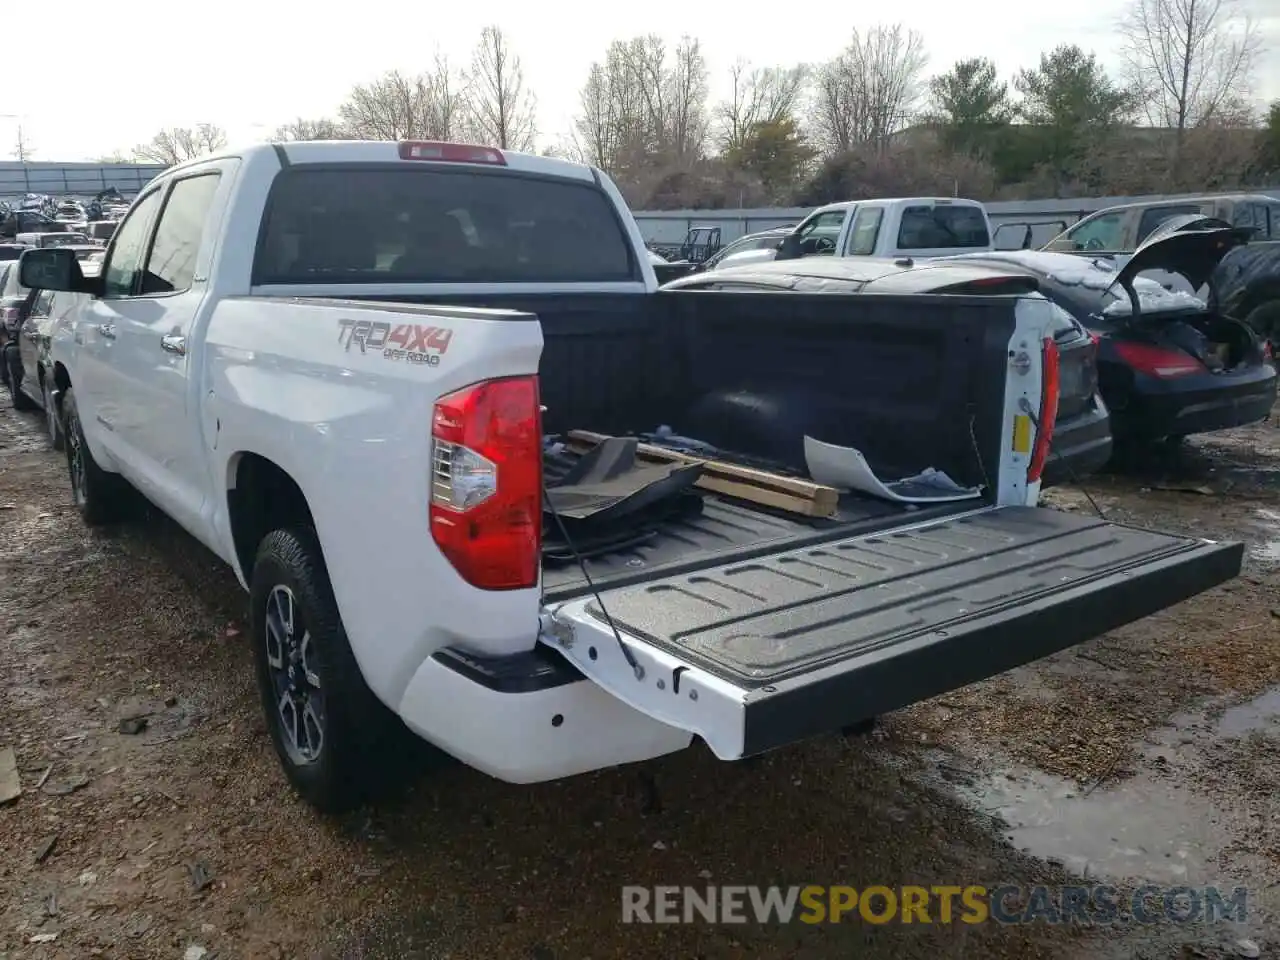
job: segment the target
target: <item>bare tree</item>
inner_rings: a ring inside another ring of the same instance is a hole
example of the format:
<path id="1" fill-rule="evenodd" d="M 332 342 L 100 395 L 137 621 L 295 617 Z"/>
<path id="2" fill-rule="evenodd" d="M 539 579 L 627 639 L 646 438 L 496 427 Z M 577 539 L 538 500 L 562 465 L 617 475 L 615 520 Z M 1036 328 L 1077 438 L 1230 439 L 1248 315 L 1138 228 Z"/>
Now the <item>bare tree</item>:
<path id="1" fill-rule="evenodd" d="M 227 145 L 226 132 L 217 125 L 202 123 L 193 128 L 181 127 L 168 128 L 160 131 L 149 142 L 136 146 L 133 150 L 134 159 L 143 162 L 159 163 L 170 166 L 216 152 Z"/>
<path id="2" fill-rule="evenodd" d="M 467 94 L 468 113 L 475 139 L 500 148 L 527 151 L 533 150 L 536 136 L 536 104 L 532 93 L 526 89 L 520 58 L 512 49 L 509 40 L 499 27 L 491 25 L 484 28 L 474 52 Z"/>
<path id="3" fill-rule="evenodd" d="M 922 74 L 927 61 L 922 37 L 918 32 L 896 25 L 873 27 L 864 34 L 854 31 L 850 44 L 835 59 L 818 69 L 810 119 L 815 139 L 829 155 L 846 151 L 856 144 L 867 143 L 883 148 L 892 136 L 908 123 L 923 91 Z"/>
<path id="4" fill-rule="evenodd" d="M 1140 107 L 1151 125 L 1175 130 L 1175 151 L 1180 154 L 1188 127 L 1238 123 L 1246 109 L 1262 42 L 1260 31 L 1240 7 L 1240 0 L 1134 0 L 1121 24 L 1127 79 L 1132 86 Z"/>
<path id="5" fill-rule="evenodd" d="M 26 136 L 23 126 L 20 123 L 17 129 L 15 147 L 12 153 L 13 158 L 20 163 L 27 163 L 33 159 L 34 151 L 34 146 L 29 137 Z"/>
<path id="6" fill-rule="evenodd" d="M 298 118 L 277 128 L 272 139 L 276 141 L 311 141 L 348 139 L 347 134 L 337 121 L 327 118 L 310 119 Z"/>
<path id="7" fill-rule="evenodd" d="M 354 87 L 345 103 L 338 108 L 341 125 L 349 135 L 359 139 L 384 140 L 411 140 L 415 139 L 454 140 L 462 137 L 464 104 L 461 79 L 443 56 L 438 56 L 431 70 L 411 76 L 392 70 L 372 82 Z"/>
<path id="8" fill-rule="evenodd" d="M 673 52 L 673 63 L 662 79 L 667 107 L 663 125 L 668 149 L 676 163 L 683 165 L 702 156 L 706 143 L 708 128 L 707 119 L 708 69 L 700 43 L 696 38 L 684 35 Z"/>
<path id="9" fill-rule="evenodd" d="M 731 90 L 729 98 L 716 107 L 717 136 L 721 149 L 726 152 L 742 148 L 755 129 L 762 125 L 776 125 L 795 118 L 801 104 L 809 74 L 807 66 L 751 68 L 747 62 L 739 60 L 731 69 Z"/>
<path id="10" fill-rule="evenodd" d="M 705 59 L 698 41 L 687 36 L 670 52 L 660 37 L 650 35 L 612 43 L 603 61 L 593 64 L 579 96 L 580 112 L 574 123 L 583 156 L 615 174 L 628 170 L 664 165 L 687 166 L 702 157 L 707 135 L 708 74 Z"/>

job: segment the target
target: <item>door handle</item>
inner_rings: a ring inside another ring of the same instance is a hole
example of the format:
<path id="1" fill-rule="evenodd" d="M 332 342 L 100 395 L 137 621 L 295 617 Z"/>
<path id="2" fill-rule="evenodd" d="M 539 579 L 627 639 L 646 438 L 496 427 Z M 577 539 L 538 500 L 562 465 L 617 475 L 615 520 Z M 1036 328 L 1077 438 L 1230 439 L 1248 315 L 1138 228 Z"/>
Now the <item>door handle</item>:
<path id="1" fill-rule="evenodd" d="M 185 337 L 177 335 L 166 335 L 161 337 L 161 346 L 164 351 L 180 356 L 186 355 L 186 344 Z"/>
<path id="2" fill-rule="evenodd" d="M 97 326 L 98 333 L 105 339 L 113 340 L 116 338 L 115 325 L 109 322 L 104 322 Z"/>

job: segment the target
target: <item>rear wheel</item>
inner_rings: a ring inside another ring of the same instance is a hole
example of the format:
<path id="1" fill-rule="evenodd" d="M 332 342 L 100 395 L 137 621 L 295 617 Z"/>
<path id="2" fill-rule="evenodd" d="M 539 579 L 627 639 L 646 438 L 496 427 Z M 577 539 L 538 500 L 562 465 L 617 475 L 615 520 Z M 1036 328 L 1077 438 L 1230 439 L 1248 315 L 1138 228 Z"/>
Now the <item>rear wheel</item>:
<path id="1" fill-rule="evenodd" d="M 291 529 L 270 532 L 260 543 L 250 580 L 251 634 L 260 698 L 273 745 L 291 786 L 312 806 L 324 813 L 340 813 L 359 805 L 391 784 L 405 756 L 391 745 L 411 735 L 395 715 L 379 701 L 365 683 L 342 625 L 318 542 L 311 530 Z"/>
<path id="2" fill-rule="evenodd" d="M 86 525 L 95 526 L 115 521 L 122 516 L 127 498 L 131 492 L 122 478 L 103 470 L 97 463 L 85 439 L 73 388 L 68 388 L 62 400 L 65 435 L 65 449 L 73 499 Z"/>

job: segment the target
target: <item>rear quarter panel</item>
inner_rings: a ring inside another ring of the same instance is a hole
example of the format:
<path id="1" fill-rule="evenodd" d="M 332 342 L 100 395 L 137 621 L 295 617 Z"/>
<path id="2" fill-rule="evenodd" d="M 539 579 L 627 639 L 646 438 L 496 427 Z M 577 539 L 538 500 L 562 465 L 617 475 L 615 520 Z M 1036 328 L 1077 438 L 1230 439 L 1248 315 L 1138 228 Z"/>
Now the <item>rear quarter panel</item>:
<path id="1" fill-rule="evenodd" d="M 256 454 L 276 464 L 293 478 L 308 500 L 345 628 L 365 678 L 384 701 L 395 707 L 415 668 L 445 644 L 496 654 L 529 648 L 535 640 L 539 591 L 482 592 L 466 584 L 441 555 L 430 536 L 428 514 L 430 438 L 433 404 L 438 397 L 479 380 L 537 372 L 542 340 L 539 324 L 532 315 L 326 300 L 232 297 L 217 303 L 204 336 L 202 432 L 209 454 L 211 488 L 218 498 L 213 524 L 226 556 L 234 557 L 226 496 L 243 455 Z M 383 347 L 388 331 L 404 324 L 447 330 L 447 346 L 433 351 L 437 364 L 413 363 Z M 350 335 L 353 324 L 371 324 L 364 345 Z"/>

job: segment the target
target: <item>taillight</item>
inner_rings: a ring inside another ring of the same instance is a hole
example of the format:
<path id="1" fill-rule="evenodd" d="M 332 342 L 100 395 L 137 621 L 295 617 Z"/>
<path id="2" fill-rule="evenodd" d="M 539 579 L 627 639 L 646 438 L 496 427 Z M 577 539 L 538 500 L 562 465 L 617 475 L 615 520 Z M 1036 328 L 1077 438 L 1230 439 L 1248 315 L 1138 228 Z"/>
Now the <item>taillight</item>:
<path id="1" fill-rule="evenodd" d="M 401 159 L 498 165 L 506 166 L 506 158 L 500 150 L 489 147 L 457 143 L 404 141 L 399 143 L 399 155 Z"/>
<path id="2" fill-rule="evenodd" d="M 1060 375 L 1059 352 L 1055 341 L 1050 337 L 1044 339 L 1042 350 L 1042 392 L 1038 426 L 1027 477 L 1028 484 L 1040 481 L 1049 454 L 1058 411 L 1060 392 Z"/>
<path id="3" fill-rule="evenodd" d="M 1149 344 L 1129 341 L 1115 341 L 1112 345 L 1124 363 L 1141 373 L 1164 379 L 1204 373 L 1208 370 L 1199 360 L 1180 351 L 1168 349 Z"/>
<path id="4" fill-rule="evenodd" d="M 536 375 L 483 381 L 441 398 L 434 406 L 432 429 L 432 467 L 429 516 L 432 537 L 444 555 L 466 582 L 483 589 L 502 590 L 526 588 L 537 585 L 540 569 L 542 510 L 542 438 L 538 381 Z"/>

